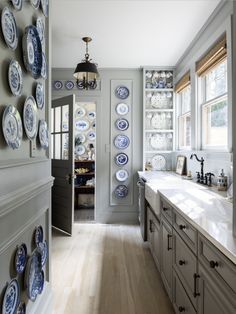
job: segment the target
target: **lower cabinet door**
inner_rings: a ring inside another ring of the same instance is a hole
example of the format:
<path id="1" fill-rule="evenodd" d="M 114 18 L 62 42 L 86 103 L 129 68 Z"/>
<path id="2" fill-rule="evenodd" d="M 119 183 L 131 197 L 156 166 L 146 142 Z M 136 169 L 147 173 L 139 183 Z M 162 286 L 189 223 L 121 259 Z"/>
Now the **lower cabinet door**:
<path id="1" fill-rule="evenodd" d="M 173 305 L 176 313 L 196 314 L 196 312 L 192 304 L 183 287 L 175 271 L 173 271 Z"/>
<path id="2" fill-rule="evenodd" d="M 172 236 L 172 228 L 167 221 L 162 218 L 161 225 L 161 242 L 162 246 L 161 269 L 161 276 L 165 287 L 169 297 L 172 302 L 172 253 L 173 249 Z"/>
<path id="3" fill-rule="evenodd" d="M 159 270 L 160 271 L 161 252 L 161 233 L 160 222 L 158 220 L 154 219 L 153 226 L 153 256 L 156 263 L 157 267 Z"/>

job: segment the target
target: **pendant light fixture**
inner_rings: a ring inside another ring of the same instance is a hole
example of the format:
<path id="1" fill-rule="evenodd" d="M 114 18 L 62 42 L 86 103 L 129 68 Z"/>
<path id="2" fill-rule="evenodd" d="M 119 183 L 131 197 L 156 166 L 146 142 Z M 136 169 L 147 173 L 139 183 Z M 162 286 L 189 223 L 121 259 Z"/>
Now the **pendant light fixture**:
<path id="1" fill-rule="evenodd" d="M 91 62 L 92 59 L 89 58 L 88 47 L 88 43 L 92 41 L 93 40 L 89 37 L 83 37 L 82 39 L 86 44 L 86 48 L 85 59 L 80 63 L 78 63 L 73 75 L 76 79 L 77 87 L 80 89 L 87 89 L 85 90 L 91 89 L 95 89 L 97 86 L 97 82 L 98 72 L 96 64 Z"/>

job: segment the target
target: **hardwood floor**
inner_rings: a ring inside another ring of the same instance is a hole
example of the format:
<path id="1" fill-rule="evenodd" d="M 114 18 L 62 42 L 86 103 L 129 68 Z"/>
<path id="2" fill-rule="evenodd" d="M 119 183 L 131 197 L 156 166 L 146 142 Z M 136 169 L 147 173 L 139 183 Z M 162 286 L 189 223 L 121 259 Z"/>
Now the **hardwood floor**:
<path id="1" fill-rule="evenodd" d="M 54 310 L 53 314 L 170 314 L 174 313 L 170 302 L 164 290 L 161 280 L 149 251 L 145 244 L 143 244 L 138 226 L 114 225 L 110 225 L 77 223 L 74 227 L 74 233 L 73 237 L 66 237 L 57 231 L 53 232 L 53 249 L 52 260 L 54 304 Z"/>

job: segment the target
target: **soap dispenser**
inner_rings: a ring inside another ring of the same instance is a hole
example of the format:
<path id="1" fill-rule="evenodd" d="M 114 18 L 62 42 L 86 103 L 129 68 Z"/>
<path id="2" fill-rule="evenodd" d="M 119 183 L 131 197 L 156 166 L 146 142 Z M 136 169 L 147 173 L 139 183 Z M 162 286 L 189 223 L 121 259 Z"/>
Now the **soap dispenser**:
<path id="1" fill-rule="evenodd" d="M 224 171 L 223 169 L 222 169 L 220 174 L 217 179 L 217 187 L 218 191 L 226 191 L 227 189 L 227 176 L 225 176 Z"/>

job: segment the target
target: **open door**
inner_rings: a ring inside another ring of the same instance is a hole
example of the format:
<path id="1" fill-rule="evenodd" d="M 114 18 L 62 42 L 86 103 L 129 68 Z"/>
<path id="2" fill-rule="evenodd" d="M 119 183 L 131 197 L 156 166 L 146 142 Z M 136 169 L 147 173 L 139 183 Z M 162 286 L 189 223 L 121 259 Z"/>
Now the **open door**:
<path id="1" fill-rule="evenodd" d="M 72 232 L 74 220 L 74 113 L 74 108 L 75 98 L 74 94 L 69 96 L 63 97 L 52 101 L 52 109 L 51 115 L 52 119 L 51 123 L 52 149 L 52 175 L 55 179 L 54 185 L 52 191 L 52 225 L 71 236 Z"/>

